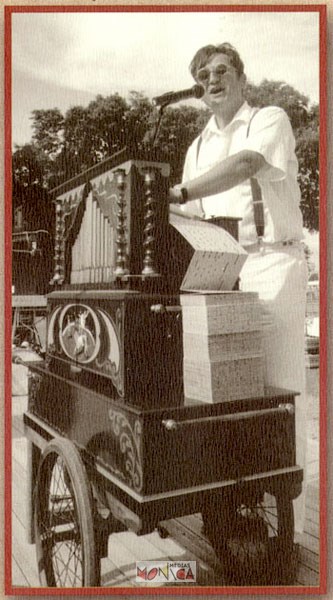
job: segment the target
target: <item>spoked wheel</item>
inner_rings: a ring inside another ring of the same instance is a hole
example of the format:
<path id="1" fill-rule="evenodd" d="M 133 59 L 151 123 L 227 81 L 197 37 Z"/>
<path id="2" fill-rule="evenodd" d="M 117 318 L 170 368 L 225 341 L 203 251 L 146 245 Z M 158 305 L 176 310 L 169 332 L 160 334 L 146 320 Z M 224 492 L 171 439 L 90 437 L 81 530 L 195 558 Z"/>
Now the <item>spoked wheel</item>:
<path id="1" fill-rule="evenodd" d="M 273 585 L 292 584 L 295 573 L 295 554 L 293 541 L 294 535 L 294 521 L 292 500 L 281 495 L 273 496 L 266 494 L 259 498 L 255 497 L 244 499 L 233 495 L 218 501 L 211 502 L 203 512 L 204 530 L 214 549 L 221 563 L 222 575 L 226 584 L 237 585 Z"/>
<path id="2" fill-rule="evenodd" d="M 92 500 L 89 481 L 87 477 L 84 465 L 78 451 L 69 440 L 61 438 L 52 440 L 44 450 L 38 472 L 35 501 L 35 532 L 37 559 L 40 581 L 42 586 L 66 588 L 71 587 L 95 586 L 99 585 L 100 573 L 99 557 L 95 555 L 95 538 Z"/>

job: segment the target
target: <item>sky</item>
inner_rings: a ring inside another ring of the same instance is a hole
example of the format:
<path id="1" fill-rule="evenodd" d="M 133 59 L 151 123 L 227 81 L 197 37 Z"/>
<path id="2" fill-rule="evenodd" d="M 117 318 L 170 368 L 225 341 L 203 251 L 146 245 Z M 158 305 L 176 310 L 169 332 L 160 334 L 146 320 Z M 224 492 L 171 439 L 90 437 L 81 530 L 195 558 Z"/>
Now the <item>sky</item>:
<path id="1" fill-rule="evenodd" d="M 237 48 L 244 62 L 247 76 L 251 82 L 258 84 L 265 78 L 287 82 L 309 98 L 311 104 L 319 101 L 319 16 L 317 12 L 194 12 L 130 13 L 95 12 L 85 13 L 13 13 L 12 18 L 12 131 L 13 145 L 27 143 L 31 138 L 31 113 L 35 109 L 59 108 L 63 113 L 76 104 L 86 105 L 99 94 L 108 95 L 117 92 L 125 97 L 132 90 L 141 91 L 150 98 L 168 91 L 187 88 L 193 85 L 188 66 L 196 50 L 206 44 L 228 41 Z"/>

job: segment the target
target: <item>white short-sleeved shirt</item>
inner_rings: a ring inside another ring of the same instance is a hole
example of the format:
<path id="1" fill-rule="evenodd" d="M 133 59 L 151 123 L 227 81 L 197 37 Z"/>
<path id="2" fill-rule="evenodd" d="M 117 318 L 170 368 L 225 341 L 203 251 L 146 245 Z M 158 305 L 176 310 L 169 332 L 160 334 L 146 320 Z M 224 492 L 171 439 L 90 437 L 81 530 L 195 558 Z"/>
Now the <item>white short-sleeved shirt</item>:
<path id="1" fill-rule="evenodd" d="M 264 241 L 269 243 L 290 240 L 299 240 L 303 239 L 302 216 L 299 206 L 300 202 L 300 192 L 297 180 L 298 164 L 295 152 L 295 140 L 289 119 L 283 109 L 273 106 L 263 108 L 254 116 L 247 136 L 248 125 L 256 109 L 244 103 L 232 120 L 223 130 L 218 129 L 214 115 L 210 120 L 201 135 L 200 149 L 198 154 L 198 137 L 189 148 L 185 161 L 183 176 L 183 182 L 188 181 L 202 174 L 224 159 L 243 150 L 252 150 L 261 154 L 267 163 L 256 175 L 262 191 L 265 222 Z M 258 241 L 254 221 L 252 195 L 249 179 L 225 192 L 187 203 L 185 210 L 208 218 L 214 216 L 228 216 L 241 218 L 239 226 L 239 241 L 244 246 L 250 245 Z"/>

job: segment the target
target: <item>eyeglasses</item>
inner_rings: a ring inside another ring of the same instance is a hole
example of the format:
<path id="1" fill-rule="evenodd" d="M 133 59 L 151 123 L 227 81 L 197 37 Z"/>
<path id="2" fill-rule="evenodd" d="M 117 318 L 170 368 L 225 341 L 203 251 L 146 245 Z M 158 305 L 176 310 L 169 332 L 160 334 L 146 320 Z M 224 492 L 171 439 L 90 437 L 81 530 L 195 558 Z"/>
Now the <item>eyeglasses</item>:
<path id="1" fill-rule="evenodd" d="M 228 73 L 232 69 L 236 70 L 235 69 L 234 67 L 230 66 L 230 67 L 224 64 L 220 64 L 214 69 L 203 68 L 198 71 L 196 75 L 196 80 L 202 84 L 206 84 L 209 80 L 211 74 L 215 74 L 218 77 L 222 77 Z"/>

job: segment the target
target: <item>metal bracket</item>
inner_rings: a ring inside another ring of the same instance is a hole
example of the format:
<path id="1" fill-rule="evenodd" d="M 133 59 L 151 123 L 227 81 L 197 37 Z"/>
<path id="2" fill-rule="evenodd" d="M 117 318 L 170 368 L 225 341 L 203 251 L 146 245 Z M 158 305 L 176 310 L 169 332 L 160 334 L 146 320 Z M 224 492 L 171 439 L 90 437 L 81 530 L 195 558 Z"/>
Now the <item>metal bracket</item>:
<path id="1" fill-rule="evenodd" d="M 180 312 L 182 311 L 182 307 L 177 305 L 171 306 L 166 306 L 161 304 L 157 304 L 155 305 L 151 305 L 150 310 L 156 314 L 160 314 L 176 312 Z"/>

